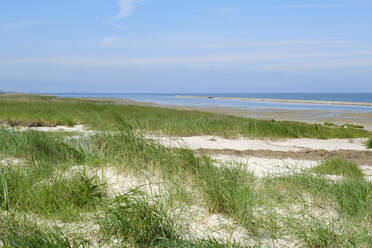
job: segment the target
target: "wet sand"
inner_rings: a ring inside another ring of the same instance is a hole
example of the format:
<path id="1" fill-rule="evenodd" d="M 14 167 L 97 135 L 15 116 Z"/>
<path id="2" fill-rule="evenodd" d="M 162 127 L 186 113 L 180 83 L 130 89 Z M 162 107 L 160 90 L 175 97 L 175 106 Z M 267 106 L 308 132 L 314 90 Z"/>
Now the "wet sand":
<path id="1" fill-rule="evenodd" d="M 208 99 L 225 100 L 229 100 L 250 101 L 268 102 L 285 103 L 291 103 L 312 104 L 333 105 L 338 105 L 357 106 L 372 106 L 372 103 L 366 102 L 355 102 L 333 101 L 311 100 L 303 100 L 281 99 L 252 98 L 230 97 L 220 97 L 200 96 L 175 96 L 178 98 L 201 98 Z"/>

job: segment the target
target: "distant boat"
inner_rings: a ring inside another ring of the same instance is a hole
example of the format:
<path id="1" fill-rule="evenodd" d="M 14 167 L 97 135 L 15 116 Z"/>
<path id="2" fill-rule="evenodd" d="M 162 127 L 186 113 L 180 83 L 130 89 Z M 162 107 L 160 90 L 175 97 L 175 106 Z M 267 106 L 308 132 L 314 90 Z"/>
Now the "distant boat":
<path id="1" fill-rule="evenodd" d="M 214 99 L 214 97 L 210 96 L 208 96 L 208 99 Z"/>

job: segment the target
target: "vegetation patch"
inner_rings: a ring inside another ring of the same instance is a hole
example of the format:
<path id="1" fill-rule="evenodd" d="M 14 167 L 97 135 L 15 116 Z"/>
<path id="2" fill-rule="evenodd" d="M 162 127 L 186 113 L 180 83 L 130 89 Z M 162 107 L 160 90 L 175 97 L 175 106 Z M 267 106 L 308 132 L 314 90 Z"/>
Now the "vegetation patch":
<path id="1" fill-rule="evenodd" d="M 104 208 L 104 217 L 100 218 L 98 222 L 101 228 L 100 229 L 104 237 L 107 237 L 109 243 L 113 236 L 123 241 L 120 244 L 132 243 L 140 247 L 153 247 L 167 240 L 178 240 L 180 238 L 173 221 L 169 218 L 165 212 L 161 207 L 161 205 L 156 203 L 150 204 L 150 200 L 145 197 L 140 191 L 132 191 L 128 193 L 117 197 Z"/>
<path id="2" fill-rule="evenodd" d="M 17 123 L 28 126 L 32 123 L 41 123 L 46 126 L 84 124 L 94 128 L 106 130 L 110 129 L 114 130 L 116 126 L 116 115 L 125 116 L 128 123 L 136 129 L 149 131 L 160 132 L 171 135 L 209 135 L 232 136 L 261 137 L 272 137 L 276 138 L 287 137 L 297 138 L 298 137 L 321 138 L 346 138 L 367 137 L 370 132 L 353 128 L 334 127 L 330 128 L 319 124 L 308 124 L 299 122 L 285 121 L 260 120 L 194 111 L 185 111 L 154 107 L 150 107 L 130 105 L 120 105 L 109 102 L 60 98 L 49 96 L 23 95 L 2 95 L 0 98 L 0 120 L 7 124 L 13 123 Z"/>
<path id="3" fill-rule="evenodd" d="M 346 160 L 342 158 L 330 158 L 325 161 L 321 164 L 313 169 L 313 171 L 321 174 L 330 175 L 338 175 L 350 178 L 362 178 L 363 176 L 362 170 L 359 168 L 357 164 L 351 161 Z"/>
<path id="4" fill-rule="evenodd" d="M 7 197 L 0 196 L 0 202 L 6 202 L 9 204 L 4 209 L 23 211 L 50 218 L 56 218 L 65 221 L 71 221 L 75 220 L 79 217 L 81 212 L 94 210 L 99 202 L 106 196 L 105 187 L 100 180 L 94 177 L 90 177 L 84 173 L 74 175 L 68 178 L 61 176 L 50 178 L 50 168 L 40 168 L 47 164 L 33 165 L 31 164 L 26 167 L 18 168 L 2 168 L 0 172 L 7 184 Z M 0 186 L 0 190 L 4 190 L 4 186 Z"/>
<path id="5" fill-rule="evenodd" d="M 366 146 L 367 144 L 367 148 L 372 149 L 372 138 L 371 138 L 369 139 L 368 140 Z"/>
<path id="6" fill-rule="evenodd" d="M 77 235 L 57 227 L 56 226 L 52 227 L 45 225 L 39 224 L 24 217 L 18 217 L 12 214 L 8 215 L 0 215 L 0 241 L 3 241 L 4 247 L 21 248 L 61 248 L 84 247 L 89 247 L 89 242 L 83 238 Z"/>
<path id="7" fill-rule="evenodd" d="M 14 157 L 24 157 L 36 160 L 47 160 L 51 162 L 66 162 L 81 163 L 85 161 L 86 155 L 82 149 L 77 145 L 64 139 L 62 135 L 58 137 L 43 132 L 31 131 L 20 132 L 0 127 L 0 151 L 2 154 Z"/>
<path id="8" fill-rule="evenodd" d="M 362 129 L 365 127 L 361 125 L 351 124 L 345 124 L 341 126 L 345 127 L 343 128 L 349 128 Z"/>
<path id="9" fill-rule="evenodd" d="M 323 125 L 327 127 L 337 127 L 339 126 L 335 124 L 330 122 L 325 122 Z"/>
<path id="10" fill-rule="evenodd" d="M 75 139 L 69 138 L 67 133 L 59 135 L 32 131 L 18 132 L 5 128 L 0 129 L 0 155 L 15 158 L 22 158 L 22 163 L 15 165 L 9 163 L 0 166 L 0 238 L 6 247 L 92 247 L 96 246 L 111 247 L 175 247 L 187 248 L 242 247 L 233 240 L 214 238 L 199 239 L 193 237 L 173 213 L 182 213 L 182 208 L 205 209 L 206 219 L 218 217 L 235 220 L 233 224 L 244 230 L 245 240 L 254 247 L 267 247 L 273 244 L 288 246 L 294 245 L 306 247 L 372 247 L 372 236 L 370 229 L 372 206 L 372 183 L 364 180 L 358 167 L 352 162 L 342 159 L 329 159 L 312 171 L 286 176 L 258 178 L 247 172 L 243 166 L 222 165 L 216 166 L 208 156 L 196 156 L 192 150 L 165 147 L 154 141 L 146 140 L 139 130 L 161 131 L 168 134 L 204 134 L 243 135 L 257 137 L 316 137 L 320 138 L 370 135 L 367 131 L 350 128 L 327 127 L 294 122 L 262 121 L 196 112 L 188 112 L 148 107 L 116 105 L 112 104 L 50 97 L 34 96 L 10 97 L 0 99 L 0 116 L 5 120 L 9 118 L 32 121 L 36 118 L 44 123 L 68 122 L 85 124 L 106 130 Z M 90 171 L 95 167 L 113 166 L 121 173 L 132 172 L 154 175 L 164 183 L 164 195 L 148 195 L 137 188 L 126 194 L 109 198 L 106 193 L 108 187 L 102 179 Z M 77 224 L 93 218 L 97 225 L 92 234 L 56 227 L 55 220 L 64 220 L 66 226 Z M 334 182 L 318 174 L 342 175 L 348 179 Z M 20 216 L 35 215 L 51 225 L 41 224 Z M 14 117 L 7 112 L 14 106 Z M 227 234 L 230 227 L 221 226 Z M 332 217 L 327 217 L 328 211 L 332 211 Z"/>

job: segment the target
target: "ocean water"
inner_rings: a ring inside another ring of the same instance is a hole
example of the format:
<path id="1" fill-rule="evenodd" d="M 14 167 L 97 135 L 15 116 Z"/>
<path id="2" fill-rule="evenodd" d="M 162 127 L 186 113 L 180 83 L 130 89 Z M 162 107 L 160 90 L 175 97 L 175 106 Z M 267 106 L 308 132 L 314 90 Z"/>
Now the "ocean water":
<path id="1" fill-rule="evenodd" d="M 277 109 L 280 110 L 286 109 L 295 110 L 327 110 L 331 112 L 349 112 L 353 113 L 368 112 L 372 112 L 372 106 L 360 106 L 338 105 L 317 104 L 299 103 L 271 102 L 254 101 L 226 99 L 191 98 L 178 97 L 181 96 L 203 96 L 218 97 L 241 98 L 277 99 L 290 100 L 316 100 L 325 101 L 348 102 L 357 102 L 372 103 L 372 93 L 231 93 L 221 94 L 207 93 L 189 94 L 185 93 L 179 94 L 177 93 L 169 94 L 122 93 L 53 93 L 51 94 L 59 97 L 82 98 L 115 98 L 126 99 L 134 101 L 153 103 L 163 105 L 195 106 L 202 107 L 234 107 L 243 109 L 264 111 Z"/>

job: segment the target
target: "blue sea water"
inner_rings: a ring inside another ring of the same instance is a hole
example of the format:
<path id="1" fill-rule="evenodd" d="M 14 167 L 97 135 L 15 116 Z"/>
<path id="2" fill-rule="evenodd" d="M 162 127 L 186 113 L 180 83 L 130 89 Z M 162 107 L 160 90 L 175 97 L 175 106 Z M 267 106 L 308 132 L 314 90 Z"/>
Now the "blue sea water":
<path id="1" fill-rule="evenodd" d="M 61 97 L 82 98 L 115 98 L 126 99 L 134 101 L 153 103 L 163 105 L 195 106 L 200 107 L 232 107 L 241 108 L 249 110 L 258 110 L 263 111 L 276 109 L 281 110 L 285 109 L 294 110 L 325 110 L 339 112 L 354 112 L 358 113 L 363 112 L 372 112 L 372 106 L 360 106 L 338 105 L 315 104 L 301 103 L 270 102 L 252 101 L 233 99 L 183 98 L 178 96 L 203 96 L 218 97 L 241 98 L 277 99 L 294 100 L 316 100 L 325 101 L 348 102 L 359 102 L 372 103 L 372 93 L 219 93 L 221 94 L 207 93 L 189 94 L 185 93 L 179 94 L 177 93 L 169 94 L 127 93 L 53 93 L 52 95 Z"/>

